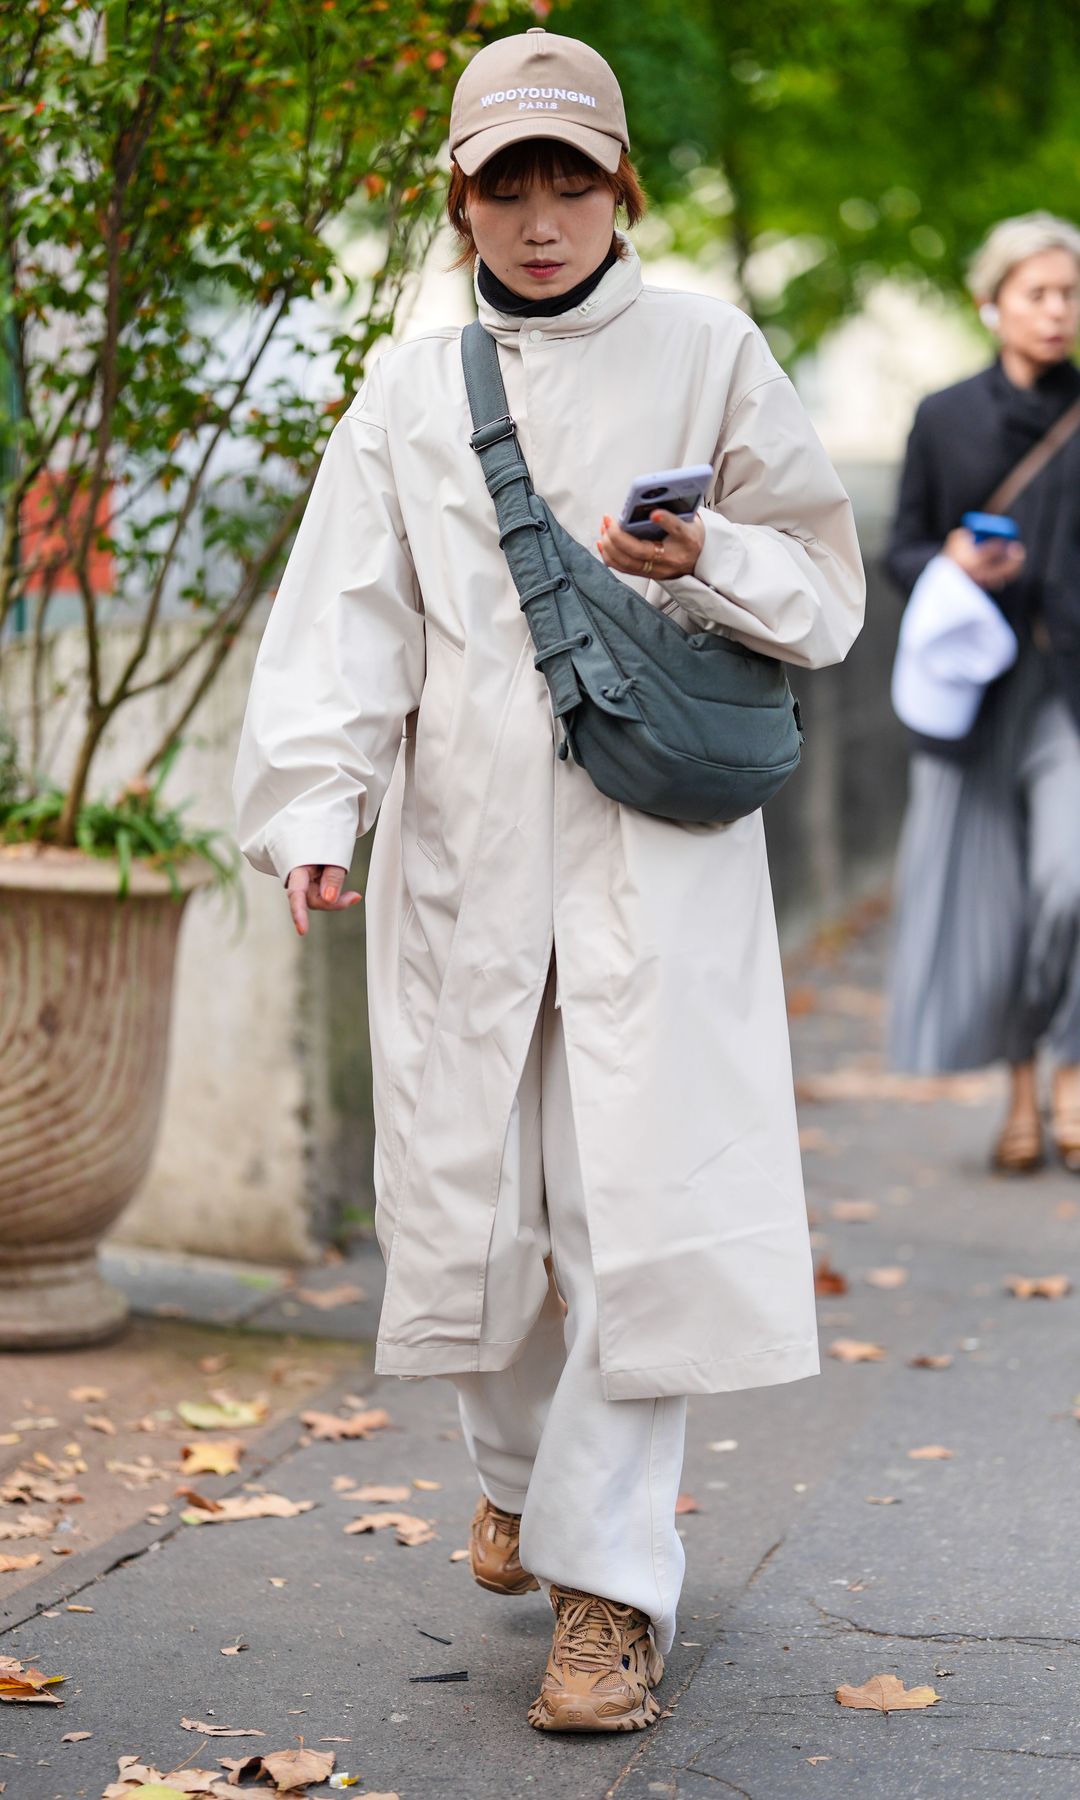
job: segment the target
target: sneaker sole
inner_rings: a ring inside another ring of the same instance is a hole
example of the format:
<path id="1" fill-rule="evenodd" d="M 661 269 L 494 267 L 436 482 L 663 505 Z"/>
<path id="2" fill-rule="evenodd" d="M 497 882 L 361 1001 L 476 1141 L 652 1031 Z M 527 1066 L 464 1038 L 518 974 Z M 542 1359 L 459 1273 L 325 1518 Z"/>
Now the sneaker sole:
<path id="1" fill-rule="evenodd" d="M 643 1730 L 655 1723 L 660 1713 L 660 1704 L 652 1693 L 648 1693 L 637 1708 L 619 1715 L 601 1716 L 593 1704 L 576 1695 L 548 1696 L 533 1702 L 528 1711 L 528 1722 L 534 1729 L 570 1734 L 622 1732 Z"/>
<path id="2" fill-rule="evenodd" d="M 497 1595 L 516 1596 L 539 1590 L 540 1585 L 536 1578 L 530 1575 L 513 1586 L 492 1581 L 473 1571 L 473 1577 L 476 1583 L 486 1591 Z"/>

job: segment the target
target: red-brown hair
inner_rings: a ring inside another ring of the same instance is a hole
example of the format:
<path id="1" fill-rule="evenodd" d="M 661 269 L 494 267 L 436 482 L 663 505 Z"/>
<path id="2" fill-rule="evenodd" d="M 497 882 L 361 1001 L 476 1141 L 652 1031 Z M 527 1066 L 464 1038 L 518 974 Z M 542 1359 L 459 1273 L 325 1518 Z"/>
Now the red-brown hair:
<path id="1" fill-rule="evenodd" d="M 534 186 L 550 186 L 559 180 L 586 179 L 606 186 L 630 228 L 639 223 L 648 205 L 632 162 L 624 150 L 616 171 L 608 172 L 579 149 L 553 139 L 530 138 L 496 153 L 471 177 L 453 163 L 447 201 L 447 216 L 463 248 L 450 267 L 462 267 L 478 254 L 468 218 L 468 206 L 473 197 L 489 198 L 508 187 L 526 190 Z"/>

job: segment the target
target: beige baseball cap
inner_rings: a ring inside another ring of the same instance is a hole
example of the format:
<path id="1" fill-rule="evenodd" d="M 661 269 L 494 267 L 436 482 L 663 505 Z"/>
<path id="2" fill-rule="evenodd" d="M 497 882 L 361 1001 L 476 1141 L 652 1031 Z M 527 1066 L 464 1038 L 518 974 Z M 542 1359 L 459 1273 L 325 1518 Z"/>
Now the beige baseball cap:
<path id="1" fill-rule="evenodd" d="M 450 128 L 450 152 L 463 173 L 471 175 L 505 146 L 535 137 L 555 139 L 576 146 L 609 172 L 614 172 L 629 144 L 623 100 L 616 77 L 607 62 L 585 42 L 534 28 L 481 48 L 460 77 L 454 95 Z"/>

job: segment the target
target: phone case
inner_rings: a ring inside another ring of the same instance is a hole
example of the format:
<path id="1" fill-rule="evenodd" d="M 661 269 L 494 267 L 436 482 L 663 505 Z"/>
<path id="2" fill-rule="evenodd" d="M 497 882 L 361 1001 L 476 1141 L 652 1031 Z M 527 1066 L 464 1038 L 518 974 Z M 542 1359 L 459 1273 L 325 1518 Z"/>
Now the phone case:
<path id="1" fill-rule="evenodd" d="M 698 511 L 714 478 L 714 471 L 710 465 L 694 465 L 638 476 L 632 481 L 619 521 L 620 526 L 634 536 L 651 540 L 662 539 L 666 534 L 648 518 L 649 513 L 657 509 L 672 511 L 691 517 Z M 635 513 L 645 515 L 635 519 Z"/>

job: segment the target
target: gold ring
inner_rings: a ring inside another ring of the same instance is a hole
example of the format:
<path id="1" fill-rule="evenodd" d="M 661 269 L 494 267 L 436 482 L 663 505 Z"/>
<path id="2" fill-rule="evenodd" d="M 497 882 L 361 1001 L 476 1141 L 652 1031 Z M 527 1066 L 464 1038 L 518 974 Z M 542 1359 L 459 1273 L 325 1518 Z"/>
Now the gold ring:
<path id="1" fill-rule="evenodd" d="M 654 559 L 650 558 L 644 562 L 642 572 L 647 576 L 651 574 Z"/>

